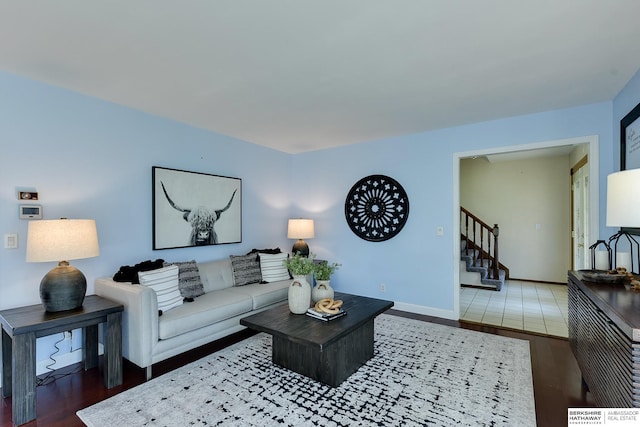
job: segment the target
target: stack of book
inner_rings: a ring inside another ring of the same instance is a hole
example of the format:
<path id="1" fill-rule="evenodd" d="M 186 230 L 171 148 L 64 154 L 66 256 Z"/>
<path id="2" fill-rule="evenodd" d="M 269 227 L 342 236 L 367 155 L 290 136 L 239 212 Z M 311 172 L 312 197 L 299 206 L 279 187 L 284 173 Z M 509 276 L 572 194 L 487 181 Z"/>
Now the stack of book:
<path id="1" fill-rule="evenodd" d="M 335 319 L 343 316 L 347 314 L 347 312 L 341 308 L 339 312 L 334 314 L 332 314 L 321 312 L 314 309 L 316 308 L 309 308 L 305 314 L 309 316 L 320 320 L 327 321 Z"/>

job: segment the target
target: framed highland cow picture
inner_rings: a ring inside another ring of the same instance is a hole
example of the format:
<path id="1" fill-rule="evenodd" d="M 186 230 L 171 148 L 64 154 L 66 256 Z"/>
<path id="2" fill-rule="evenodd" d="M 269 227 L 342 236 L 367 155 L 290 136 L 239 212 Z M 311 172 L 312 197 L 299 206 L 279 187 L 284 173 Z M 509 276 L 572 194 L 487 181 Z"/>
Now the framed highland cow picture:
<path id="1" fill-rule="evenodd" d="M 241 179 L 216 175 L 154 166 L 152 170 L 153 202 L 153 250 L 199 246 L 238 243 L 242 242 Z"/>

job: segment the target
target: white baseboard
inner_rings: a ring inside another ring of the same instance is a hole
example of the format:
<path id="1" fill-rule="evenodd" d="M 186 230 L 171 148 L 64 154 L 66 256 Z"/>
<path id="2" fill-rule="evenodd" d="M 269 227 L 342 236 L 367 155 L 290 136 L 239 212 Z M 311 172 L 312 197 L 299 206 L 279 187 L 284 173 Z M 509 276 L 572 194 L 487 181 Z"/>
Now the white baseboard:
<path id="1" fill-rule="evenodd" d="M 418 305 L 399 302 L 394 302 L 394 306 L 393 309 L 395 309 L 412 313 L 425 315 L 447 319 L 452 320 L 459 320 L 458 316 L 456 316 L 454 312 L 449 310 L 445 310 L 422 306 Z"/>

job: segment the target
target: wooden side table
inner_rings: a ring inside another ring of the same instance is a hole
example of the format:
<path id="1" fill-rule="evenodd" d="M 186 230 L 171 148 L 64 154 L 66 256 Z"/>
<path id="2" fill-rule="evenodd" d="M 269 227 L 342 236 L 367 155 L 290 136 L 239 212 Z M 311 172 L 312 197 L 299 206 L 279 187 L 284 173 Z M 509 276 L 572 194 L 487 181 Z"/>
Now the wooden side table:
<path id="1" fill-rule="evenodd" d="M 83 328 L 83 357 L 85 370 L 98 366 L 98 324 L 103 324 L 104 348 L 104 385 L 109 388 L 122 384 L 123 377 L 121 320 L 123 305 L 95 295 L 86 296 L 82 307 L 76 310 L 53 313 L 46 312 L 41 304 L 0 311 L 0 322 L 2 326 L 2 397 L 12 396 L 12 420 L 15 425 L 23 424 L 36 418 L 36 338 L 79 328 Z"/>

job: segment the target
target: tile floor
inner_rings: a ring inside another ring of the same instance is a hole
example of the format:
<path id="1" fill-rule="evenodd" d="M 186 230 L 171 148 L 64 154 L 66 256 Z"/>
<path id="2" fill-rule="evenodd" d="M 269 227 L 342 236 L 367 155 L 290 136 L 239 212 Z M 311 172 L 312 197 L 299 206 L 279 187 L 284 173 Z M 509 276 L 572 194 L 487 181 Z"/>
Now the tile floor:
<path id="1" fill-rule="evenodd" d="M 567 286 L 558 284 L 547 284 L 523 281 L 507 280 L 501 291 L 489 290 L 475 288 L 461 287 L 460 304 L 461 320 L 506 327 L 512 329 L 528 331 L 540 334 L 568 338 L 567 324 L 568 310 L 568 303 Z"/>

